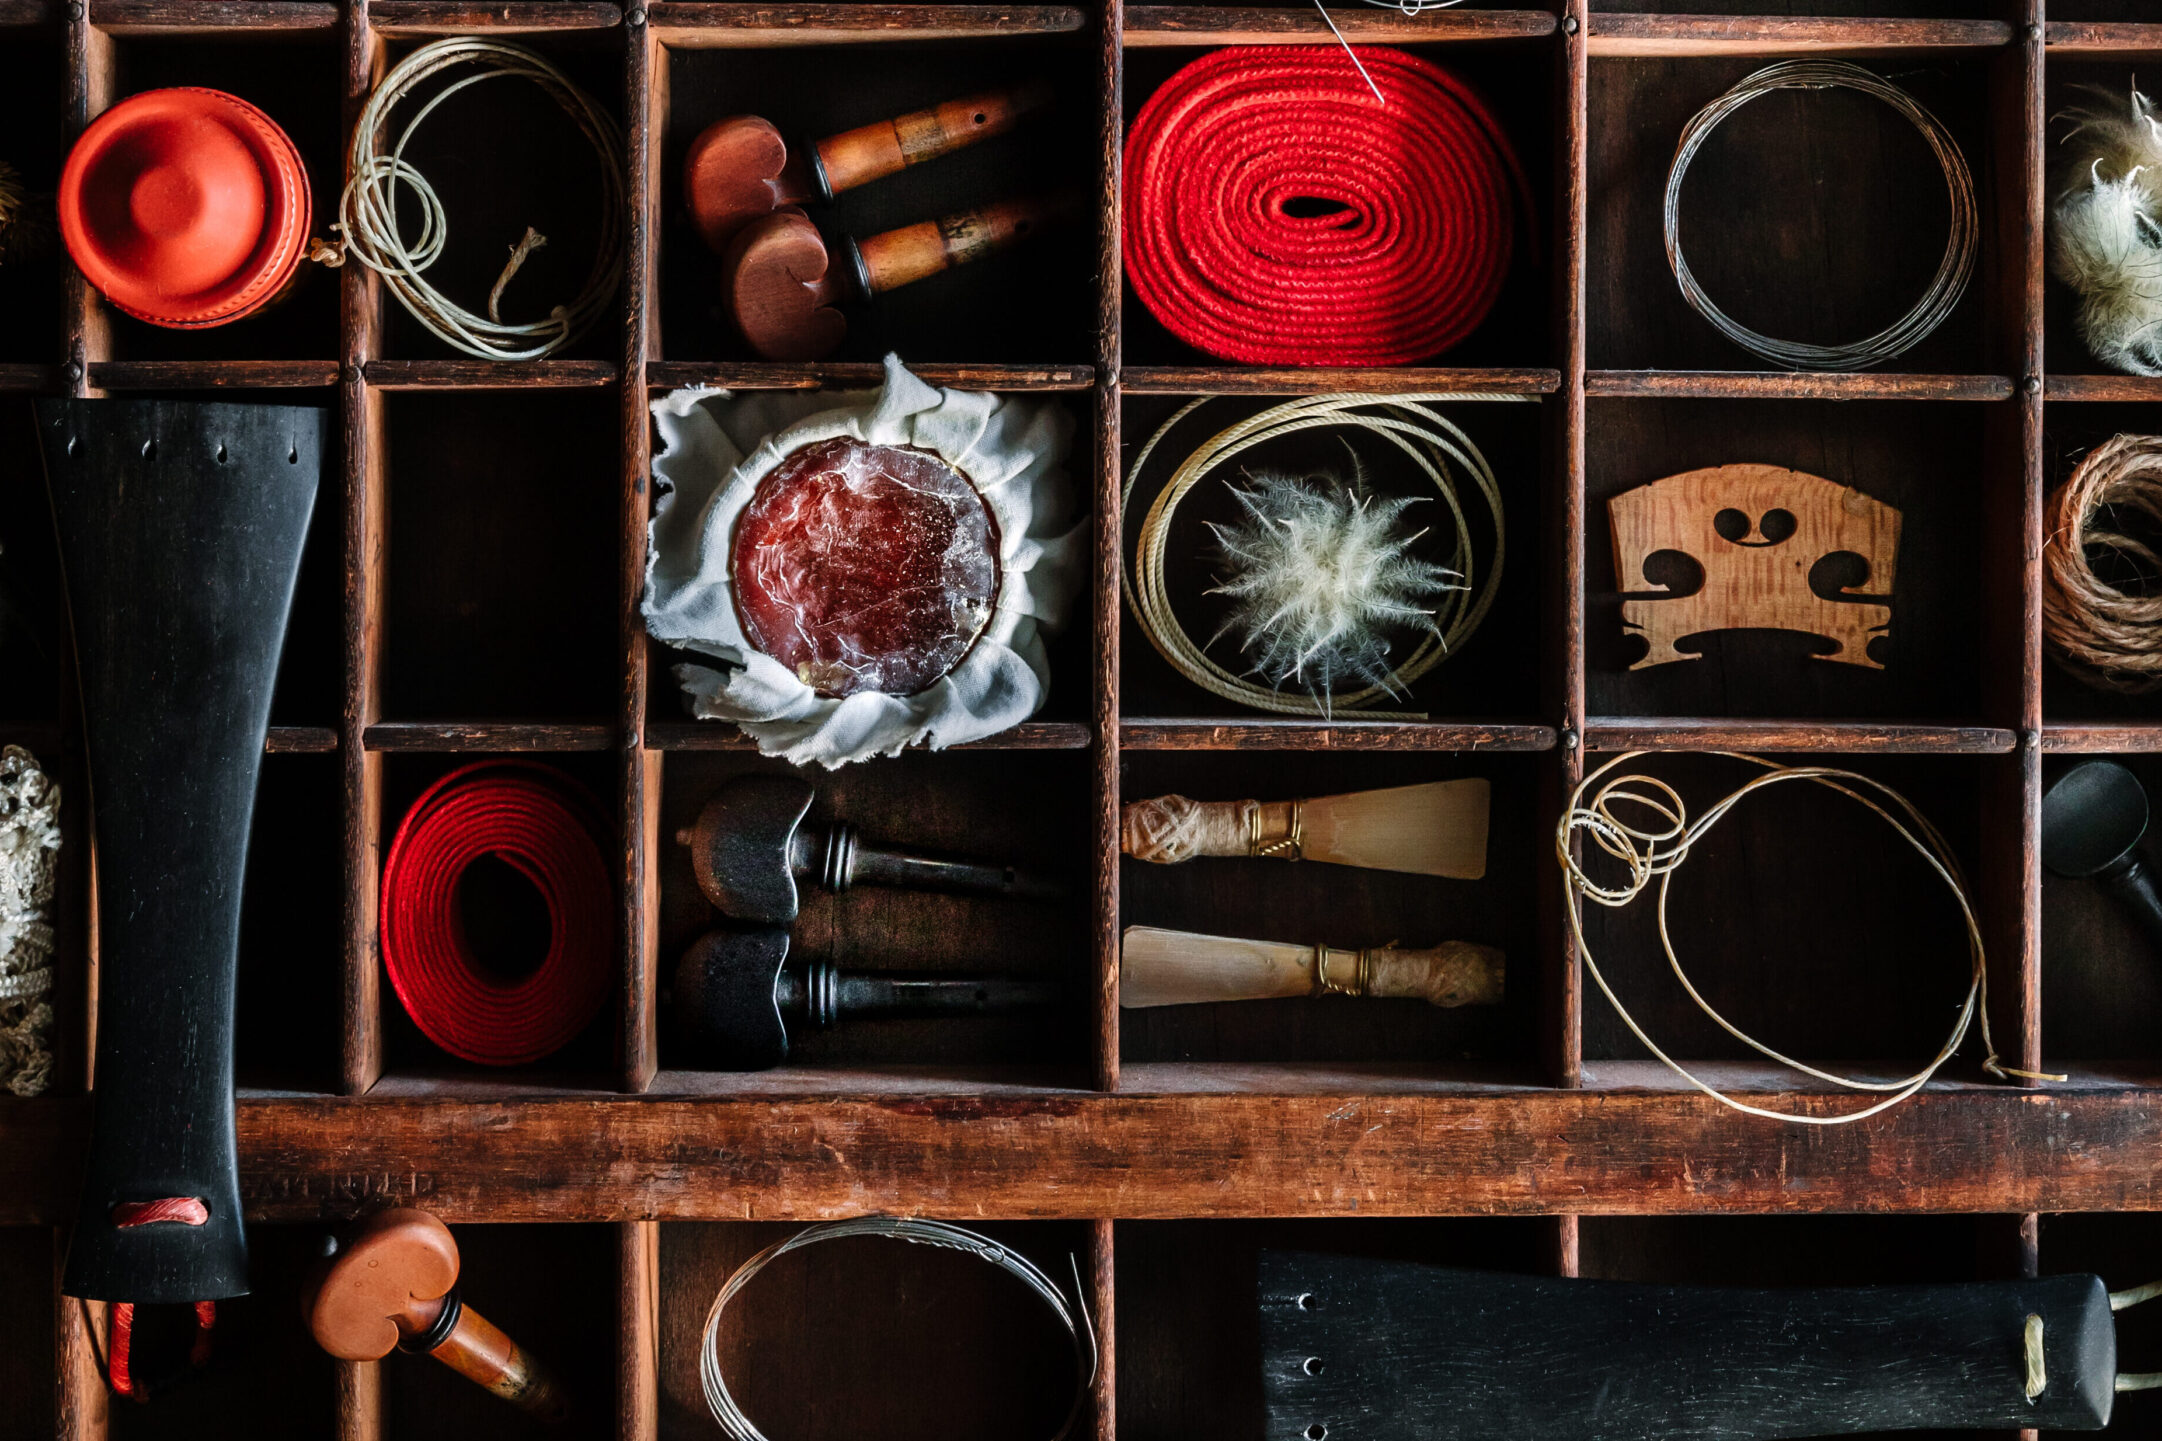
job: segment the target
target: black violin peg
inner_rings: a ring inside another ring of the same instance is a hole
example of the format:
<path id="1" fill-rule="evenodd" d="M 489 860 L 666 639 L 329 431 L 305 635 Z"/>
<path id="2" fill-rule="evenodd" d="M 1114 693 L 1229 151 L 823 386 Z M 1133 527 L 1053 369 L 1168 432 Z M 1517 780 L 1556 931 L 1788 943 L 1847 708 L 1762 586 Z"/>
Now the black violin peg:
<path id="1" fill-rule="evenodd" d="M 2129 769 L 2113 761 L 2097 760 L 2073 766 L 2049 786 L 2042 799 L 2042 863 L 2054 873 L 2072 879 L 2092 879 L 2120 898 L 2156 945 L 2162 946 L 2162 901 L 2153 872 L 2137 850 L 2149 820 L 2149 801 L 2139 780 Z"/>
<path id="2" fill-rule="evenodd" d="M 679 961 L 670 998 L 676 1037 L 704 1065 L 732 1071 L 767 1070 L 788 1058 L 790 1028 L 825 1029 L 851 1019 L 997 1014 L 1068 1000 L 1066 988 L 1056 982 L 983 975 L 844 972 L 825 959 L 790 959 L 790 933 L 777 927 L 743 931 L 713 931 L 695 941 Z"/>
<path id="3" fill-rule="evenodd" d="M 839 893 L 861 884 L 1040 900 L 1056 899 L 1064 892 L 1058 884 L 1007 866 L 940 857 L 863 843 L 855 827 L 838 821 L 826 826 L 804 822 L 817 792 L 808 781 L 789 775 L 746 775 L 725 783 L 704 806 L 696 823 L 677 832 L 677 842 L 690 848 L 700 889 L 723 915 L 740 922 L 784 926 L 794 921 L 800 908 L 799 881 Z"/>

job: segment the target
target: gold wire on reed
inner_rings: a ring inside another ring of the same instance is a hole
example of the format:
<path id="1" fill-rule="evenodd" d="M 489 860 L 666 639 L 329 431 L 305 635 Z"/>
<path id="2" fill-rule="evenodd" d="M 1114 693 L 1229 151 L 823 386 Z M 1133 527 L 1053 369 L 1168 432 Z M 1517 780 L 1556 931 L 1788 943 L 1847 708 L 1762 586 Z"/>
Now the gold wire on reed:
<path id="1" fill-rule="evenodd" d="M 1647 753 L 1629 751 L 1584 776 L 1555 832 L 1556 854 L 1565 876 L 1570 926 L 1585 968 L 1632 1034 L 1677 1076 L 1712 1099 L 1746 1114 L 1803 1125 L 1836 1125 L 1862 1120 L 1896 1106 L 1921 1090 L 1956 1052 L 1978 1016 L 1986 1053 L 1982 1066 L 1990 1076 L 2062 1081 L 2066 1077 L 2003 1066 L 1991 1037 L 1987 1008 L 1987 973 L 1983 939 L 1958 862 L 1943 835 L 1910 801 L 1888 785 L 1856 772 L 1821 766 L 1786 766 L 1744 753 L 1716 753 L 1763 769 L 1693 822 L 1678 792 L 1664 780 L 1639 772 L 1609 773 Z M 1962 914 L 1971 963 L 1970 983 L 1950 1035 L 1933 1059 L 1910 1076 L 1885 1082 L 1830 1073 L 1783 1054 L 1744 1033 L 1712 1007 L 1689 978 L 1675 950 L 1667 921 L 1671 880 L 1694 846 L 1745 799 L 1774 785 L 1799 781 L 1820 785 L 1865 806 L 1919 854 L 1953 894 Z M 1759 1107 L 1718 1091 L 1670 1056 L 1640 1026 L 1603 975 L 1585 935 L 1581 909 L 1583 899 L 1614 909 L 1626 907 L 1657 880 L 1657 923 L 1662 950 L 1674 974 L 1697 1007 L 1727 1033 L 1770 1060 L 1837 1087 L 1886 1094 L 1884 1099 L 1839 1115 L 1816 1115 Z M 1574 848 L 1579 832 L 1601 852 L 1626 864 L 1628 875 L 1619 885 L 1605 886 L 1592 879 Z"/>
<path id="2" fill-rule="evenodd" d="M 2047 499 L 2044 527 L 2044 637 L 2059 662 L 2090 686 L 2123 694 L 2143 694 L 2162 686 L 2162 558 L 2144 541 L 2119 529 L 2118 518 L 2134 513 L 2162 534 L 2162 436 L 2119 435 L 2095 449 Z M 2111 553 L 2154 578 L 2143 591 L 2126 591 L 2097 575 L 2089 548 Z"/>

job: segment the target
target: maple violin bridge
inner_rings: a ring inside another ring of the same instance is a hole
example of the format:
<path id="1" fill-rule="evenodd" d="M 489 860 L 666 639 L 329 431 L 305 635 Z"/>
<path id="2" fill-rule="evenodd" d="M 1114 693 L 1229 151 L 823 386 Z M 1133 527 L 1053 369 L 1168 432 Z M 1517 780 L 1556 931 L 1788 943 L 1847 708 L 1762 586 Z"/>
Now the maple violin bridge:
<path id="1" fill-rule="evenodd" d="M 1631 669 L 1702 658 L 1677 647 L 1684 637 L 1732 629 L 1773 629 L 1807 633 L 1833 642 L 1836 648 L 1816 659 L 1882 669 L 1868 654 L 1868 642 L 1889 630 L 1901 520 L 1900 512 L 1850 486 L 1804 472 L 1762 464 L 1737 464 L 1695 470 L 1664 478 L 1615 496 L 1608 503 L 1625 632 L 1645 638 L 1650 649 Z M 1696 591 L 1680 595 L 1654 581 L 1645 568 L 1652 556 L 1669 550 L 1691 556 L 1702 566 L 1703 582 Z M 1825 557 L 1843 552 L 1859 557 L 1867 569 L 1856 585 L 1841 588 L 1837 599 L 1820 595 L 1811 587 L 1810 572 Z"/>

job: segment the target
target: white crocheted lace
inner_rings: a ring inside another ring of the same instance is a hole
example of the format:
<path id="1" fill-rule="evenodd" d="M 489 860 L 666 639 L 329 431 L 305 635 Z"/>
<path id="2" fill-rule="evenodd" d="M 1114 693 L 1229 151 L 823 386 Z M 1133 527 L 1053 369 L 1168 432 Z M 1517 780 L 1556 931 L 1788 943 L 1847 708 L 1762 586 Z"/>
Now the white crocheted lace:
<path id="1" fill-rule="evenodd" d="M 41 1094 L 50 1084 L 52 1065 L 53 930 L 47 913 L 54 894 L 56 863 L 61 840 L 58 819 L 60 791 L 27 750 L 12 745 L 0 750 L 0 1086 L 21 1098 Z"/>

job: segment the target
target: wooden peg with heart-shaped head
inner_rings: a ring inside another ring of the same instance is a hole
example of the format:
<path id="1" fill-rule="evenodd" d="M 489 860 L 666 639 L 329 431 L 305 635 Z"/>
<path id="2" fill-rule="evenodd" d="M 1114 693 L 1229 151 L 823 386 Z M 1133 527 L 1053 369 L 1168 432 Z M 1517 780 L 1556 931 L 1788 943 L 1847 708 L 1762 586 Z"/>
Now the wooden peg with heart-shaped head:
<path id="1" fill-rule="evenodd" d="M 812 361 L 830 354 L 847 335 L 847 320 L 837 307 L 866 301 L 904 285 L 996 253 L 1071 218 L 1082 208 L 1078 194 L 1012 201 L 891 230 L 858 241 L 846 236 L 831 247 L 803 211 L 792 206 L 749 224 L 736 236 L 723 261 L 723 300 L 727 312 L 752 350 L 769 361 Z"/>
<path id="2" fill-rule="evenodd" d="M 717 251 L 724 251 L 745 225 L 784 208 L 831 201 L 836 195 L 1005 132 L 1050 103 L 1052 88 L 1039 80 L 1013 88 L 971 95 L 792 148 L 771 121 L 752 115 L 728 116 L 703 130 L 685 153 L 683 180 L 686 207 L 703 240 Z"/>
<path id="3" fill-rule="evenodd" d="M 379 1360 L 395 1349 L 428 1354 L 540 1419 L 557 1423 L 567 1416 L 563 1393 L 550 1373 L 490 1322 L 463 1304 L 458 1292 L 459 1254 L 450 1230 L 430 1212 L 401 1207 L 367 1217 L 344 1239 L 335 1241 L 304 1291 L 303 1314 L 315 1339 L 328 1353 L 343 1360 Z"/>

